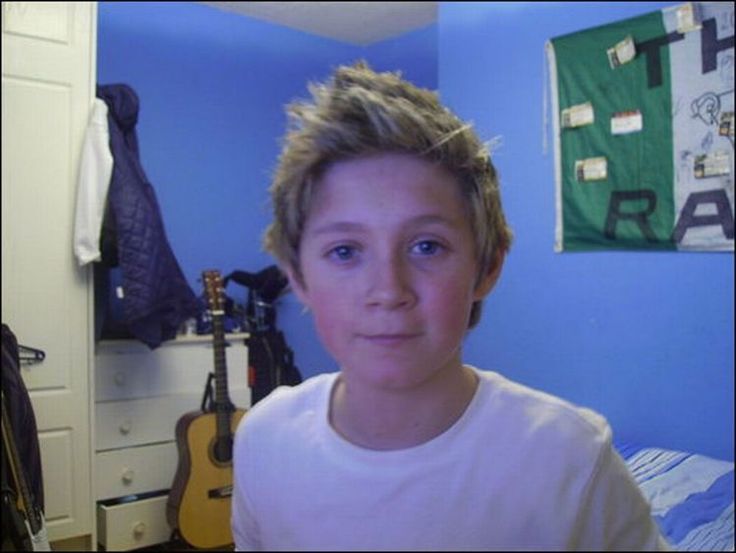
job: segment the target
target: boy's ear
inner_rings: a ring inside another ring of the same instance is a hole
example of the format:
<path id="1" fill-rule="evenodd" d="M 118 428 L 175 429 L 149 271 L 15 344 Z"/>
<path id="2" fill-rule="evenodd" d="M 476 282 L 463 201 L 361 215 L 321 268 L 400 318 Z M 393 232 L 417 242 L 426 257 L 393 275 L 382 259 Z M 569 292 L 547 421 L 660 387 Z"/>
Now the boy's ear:
<path id="1" fill-rule="evenodd" d="M 286 275 L 289 281 L 290 288 L 305 307 L 309 307 L 305 286 L 303 284 L 303 279 L 299 277 L 293 267 L 289 266 L 285 266 L 281 269 Z"/>
<path id="2" fill-rule="evenodd" d="M 505 258 L 505 251 L 497 250 L 494 255 L 494 261 L 491 265 L 488 271 L 482 278 L 476 287 L 474 294 L 474 300 L 477 301 L 481 300 L 489 294 L 499 279 Z"/>

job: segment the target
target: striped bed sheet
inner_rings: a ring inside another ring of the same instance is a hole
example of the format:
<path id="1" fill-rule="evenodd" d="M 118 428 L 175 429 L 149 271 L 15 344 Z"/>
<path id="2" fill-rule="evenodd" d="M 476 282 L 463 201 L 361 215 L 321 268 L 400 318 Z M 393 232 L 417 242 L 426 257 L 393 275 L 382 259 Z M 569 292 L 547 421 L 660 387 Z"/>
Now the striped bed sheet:
<path id="1" fill-rule="evenodd" d="M 652 514 L 664 535 L 677 551 L 734 551 L 734 463 L 692 453 L 652 447 L 646 447 L 625 443 L 615 445 L 652 507 Z"/>

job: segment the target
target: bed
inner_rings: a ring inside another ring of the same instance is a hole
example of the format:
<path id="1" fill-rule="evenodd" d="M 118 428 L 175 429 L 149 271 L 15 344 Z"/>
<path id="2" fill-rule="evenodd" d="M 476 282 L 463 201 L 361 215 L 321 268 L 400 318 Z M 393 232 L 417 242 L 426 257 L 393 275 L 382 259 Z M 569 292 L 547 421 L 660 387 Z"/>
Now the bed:
<path id="1" fill-rule="evenodd" d="M 681 551 L 734 551 L 734 463 L 716 459 L 703 455 L 653 447 L 648 447 L 627 443 L 618 443 L 617 448 L 652 507 L 652 513 L 663 534 L 675 549 Z"/>

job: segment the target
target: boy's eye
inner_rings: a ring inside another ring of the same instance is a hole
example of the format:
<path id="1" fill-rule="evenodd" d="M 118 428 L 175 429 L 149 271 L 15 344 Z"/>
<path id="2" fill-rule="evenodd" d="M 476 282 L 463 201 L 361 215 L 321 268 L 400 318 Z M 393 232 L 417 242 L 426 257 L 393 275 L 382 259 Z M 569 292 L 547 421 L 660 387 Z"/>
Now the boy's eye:
<path id="1" fill-rule="evenodd" d="M 412 251 L 421 255 L 432 255 L 438 252 L 438 250 L 442 247 L 437 241 L 431 240 L 423 240 L 416 243 L 412 246 Z"/>
<path id="2" fill-rule="evenodd" d="M 332 249 L 328 252 L 328 256 L 333 258 L 339 261 L 349 261 L 354 257 L 355 253 L 355 247 L 348 245 L 339 245 Z"/>

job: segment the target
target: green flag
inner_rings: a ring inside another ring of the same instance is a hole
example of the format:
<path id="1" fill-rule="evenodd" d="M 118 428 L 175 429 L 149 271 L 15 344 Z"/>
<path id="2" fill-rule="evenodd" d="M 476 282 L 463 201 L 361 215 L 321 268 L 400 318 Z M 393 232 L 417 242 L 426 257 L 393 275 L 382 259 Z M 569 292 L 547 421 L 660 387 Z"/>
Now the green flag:
<path id="1" fill-rule="evenodd" d="M 733 3 L 705 2 L 686 4 L 556 38 L 547 42 L 554 122 L 557 215 L 555 249 L 559 251 L 603 250 L 608 249 L 734 251 L 734 10 Z"/>

